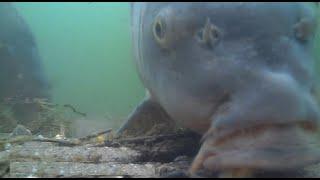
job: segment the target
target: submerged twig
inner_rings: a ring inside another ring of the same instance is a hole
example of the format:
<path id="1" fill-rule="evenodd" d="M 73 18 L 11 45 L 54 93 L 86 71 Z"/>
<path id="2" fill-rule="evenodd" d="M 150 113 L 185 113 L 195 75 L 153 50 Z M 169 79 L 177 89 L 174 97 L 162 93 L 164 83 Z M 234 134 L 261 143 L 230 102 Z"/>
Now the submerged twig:
<path id="1" fill-rule="evenodd" d="M 58 143 L 58 145 L 65 146 L 74 146 L 81 145 L 83 142 L 92 138 L 95 138 L 101 135 L 109 133 L 113 130 L 111 129 L 109 129 L 104 131 L 89 135 L 88 136 L 77 139 L 62 139 L 46 138 L 42 137 L 42 138 L 30 136 L 18 136 L 12 139 L 4 140 L 5 141 L 0 141 L 0 144 L 11 143 L 20 143 L 27 142 L 31 141 L 44 142 Z"/>
<path id="2" fill-rule="evenodd" d="M 46 109 L 48 109 L 50 107 L 55 107 L 59 106 L 59 104 L 55 104 L 48 102 L 48 99 L 42 98 L 29 98 L 21 99 L 14 97 L 16 98 L 8 98 L 4 99 L 5 104 L 12 104 L 10 105 L 19 104 L 37 104 L 41 106 L 41 108 Z M 87 114 L 82 112 L 80 112 L 73 106 L 69 104 L 64 104 L 63 107 L 65 107 L 70 108 L 73 112 L 82 116 L 87 116 Z"/>
<path id="3" fill-rule="evenodd" d="M 83 113 L 76 110 L 73 106 L 69 104 L 66 104 L 62 106 L 70 108 L 73 112 L 85 117 L 87 116 L 86 113 Z"/>
<path id="4" fill-rule="evenodd" d="M 83 176 L 83 178 L 129 178 L 132 176 L 126 175 L 87 175 Z M 58 175 L 55 177 L 60 178 L 81 178 L 81 176 L 77 175 L 63 176 L 65 175 Z"/>
<path id="5" fill-rule="evenodd" d="M 2 141 L 0 141 L 0 145 L 2 143 L 19 143 L 31 141 L 33 138 L 32 136 L 24 135 L 20 136 L 18 136 Z"/>
<path id="6" fill-rule="evenodd" d="M 11 143 L 23 143 L 32 141 L 43 142 L 47 142 L 58 143 L 59 145 L 66 146 L 74 146 L 82 144 L 80 143 L 82 142 L 77 139 L 67 140 L 58 139 L 48 138 L 41 138 L 29 136 L 18 136 L 12 139 L 9 139 L 5 141 L 0 141 L 0 144 Z"/>
<path id="7" fill-rule="evenodd" d="M 95 138 L 101 135 L 109 133 L 113 130 L 111 129 L 110 129 L 100 132 L 89 135 L 78 139 L 81 141 L 83 141 L 91 139 L 91 138 Z"/>
<path id="8" fill-rule="evenodd" d="M 79 139 L 67 140 L 60 139 L 44 138 L 33 138 L 32 141 L 44 142 L 48 142 L 57 143 L 62 146 L 72 146 L 81 145 L 81 141 L 77 140 Z"/>
<path id="9" fill-rule="evenodd" d="M 177 133 L 175 134 L 162 135 L 148 136 L 144 136 L 129 138 L 125 138 L 117 139 L 117 142 L 122 143 L 143 143 L 147 140 L 158 141 L 160 141 L 170 138 L 174 139 L 184 137 L 187 135 L 182 133 Z"/>

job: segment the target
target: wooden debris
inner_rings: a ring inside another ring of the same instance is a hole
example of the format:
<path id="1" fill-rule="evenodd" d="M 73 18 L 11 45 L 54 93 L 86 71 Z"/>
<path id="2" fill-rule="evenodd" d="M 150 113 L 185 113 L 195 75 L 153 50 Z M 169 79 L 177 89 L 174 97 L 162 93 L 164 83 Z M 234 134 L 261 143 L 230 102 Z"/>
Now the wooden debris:
<path id="1" fill-rule="evenodd" d="M 70 139 L 58 140 L 47 138 L 32 138 L 27 141 L 15 141 L 21 143 L 12 144 L 10 148 L 5 151 L 0 152 L 0 177 L 82 177 L 86 178 L 91 177 L 141 177 L 145 178 L 150 177 L 189 177 L 187 171 L 198 148 L 199 137 L 189 133 L 181 133 L 165 135 L 139 137 L 133 138 L 116 138 L 105 142 L 107 143 L 96 145 L 86 141 L 109 133 L 112 131 L 108 130 L 77 139 L 77 143 L 72 144 Z M 305 173 L 302 177 L 316 177 L 320 177 L 320 165 L 315 165 L 305 169 Z M 197 175 L 197 177 L 207 177 L 206 172 L 202 174 Z M 213 174 L 208 177 L 218 177 L 220 174 Z M 290 174 L 293 177 L 301 177 L 297 176 Z"/>
<path id="2" fill-rule="evenodd" d="M 73 162 L 86 163 L 119 162 L 126 163 L 138 161 L 142 155 L 138 152 L 125 147 L 116 148 L 108 147 L 89 147 L 88 145 L 80 146 L 69 147 L 63 146 L 57 146 L 52 143 L 38 142 L 28 142 L 16 147 L 11 150 L 10 157 L 10 161 L 40 161 L 63 162 Z"/>
<path id="3" fill-rule="evenodd" d="M 60 146 L 76 146 L 82 144 L 80 143 L 82 142 L 77 139 L 65 139 L 67 140 L 61 139 L 45 138 L 34 138 L 30 141 L 46 142 L 49 142 L 56 143 Z"/>
<path id="4" fill-rule="evenodd" d="M 111 133 L 112 131 L 112 129 L 108 129 L 108 130 L 92 134 L 85 137 L 79 138 L 80 141 L 84 141 L 88 140 L 92 138 L 95 138 L 101 135 Z"/>
<path id="5" fill-rule="evenodd" d="M 115 176 L 124 177 L 131 177 L 136 178 L 140 177 L 145 178 L 160 177 L 159 173 L 161 168 L 159 163 L 152 162 L 139 164 L 135 163 L 102 163 L 98 164 L 86 163 L 62 162 L 47 162 L 43 161 L 39 162 L 32 161 L 34 162 L 14 162 L 10 163 L 10 177 L 26 177 L 30 176 L 35 177 L 94 177 L 117 177 Z M 175 164 L 167 164 L 166 166 L 174 169 Z"/>
<path id="6" fill-rule="evenodd" d="M 2 177 L 6 174 L 8 173 L 9 169 L 9 152 L 5 151 L 1 151 L 3 152 L 0 152 L 0 177 Z"/>
<path id="7" fill-rule="evenodd" d="M 65 107 L 69 108 L 75 113 L 85 117 L 87 116 L 87 114 L 82 112 L 77 111 L 73 106 L 69 104 L 66 104 L 62 106 Z"/>

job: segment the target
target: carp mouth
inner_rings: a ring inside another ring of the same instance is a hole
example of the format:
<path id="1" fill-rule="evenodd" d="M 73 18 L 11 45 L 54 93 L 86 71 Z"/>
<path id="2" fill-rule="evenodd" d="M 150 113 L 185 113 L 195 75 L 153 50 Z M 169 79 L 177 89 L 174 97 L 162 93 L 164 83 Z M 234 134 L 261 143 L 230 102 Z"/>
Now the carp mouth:
<path id="1" fill-rule="evenodd" d="M 197 171 L 202 168 L 215 172 L 223 173 L 224 172 L 249 172 L 251 173 L 264 171 L 267 172 L 288 172 L 294 170 L 299 170 L 304 167 L 320 162 L 320 149 L 319 136 L 315 127 L 314 124 L 302 123 L 295 123 L 297 124 L 277 125 L 263 125 L 250 128 L 243 130 L 238 130 L 231 132 L 220 132 L 211 128 L 203 138 L 203 144 L 192 165 L 188 172 L 195 175 Z"/>

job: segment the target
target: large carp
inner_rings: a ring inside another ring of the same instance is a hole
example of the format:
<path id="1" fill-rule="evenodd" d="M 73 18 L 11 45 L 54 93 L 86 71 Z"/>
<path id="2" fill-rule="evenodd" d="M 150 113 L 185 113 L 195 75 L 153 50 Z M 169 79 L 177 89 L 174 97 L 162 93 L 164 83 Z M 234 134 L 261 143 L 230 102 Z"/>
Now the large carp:
<path id="1" fill-rule="evenodd" d="M 37 119 L 39 114 L 37 105 L 28 103 L 35 98 L 49 98 L 49 84 L 43 68 L 42 60 L 39 55 L 38 48 L 33 35 L 28 25 L 12 3 L 2 2 L 0 4 L 0 101 L 1 105 L 9 103 L 15 119 L 18 124 L 28 125 L 28 123 Z M 7 127 L 10 122 L 6 123 L 2 116 L 0 119 L 0 130 L 11 132 L 12 129 L 8 129 Z M 34 128 L 29 126 L 30 129 Z"/>
<path id="2" fill-rule="evenodd" d="M 314 59 L 312 52 L 316 26 L 316 17 L 314 9 L 304 3 L 295 2 L 273 3 L 234 2 L 173 3 L 132 3 L 132 32 L 135 57 L 135 62 L 141 79 L 148 92 L 146 98 L 131 115 L 128 121 L 119 129 L 119 134 L 140 135 L 147 132 L 154 124 L 167 123 L 166 130 L 176 125 L 192 130 L 203 135 L 203 144 L 190 169 L 190 173 L 195 173 L 200 168 L 215 171 L 238 173 L 255 170 L 276 171 L 285 171 L 303 167 L 320 161 L 319 140 L 316 135 L 319 129 L 320 111 L 315 96 L 317 84 L 314 68 Z"/>

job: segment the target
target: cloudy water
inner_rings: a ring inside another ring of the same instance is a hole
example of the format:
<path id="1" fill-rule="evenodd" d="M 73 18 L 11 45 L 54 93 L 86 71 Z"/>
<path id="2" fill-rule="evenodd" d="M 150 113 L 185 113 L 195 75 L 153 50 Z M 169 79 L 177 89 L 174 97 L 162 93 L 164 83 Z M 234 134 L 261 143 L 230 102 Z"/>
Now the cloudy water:
<path id="1" fill-rule="evenodd" d="M 130 17 L 130 8 L 129 3 L 89 3 L 85 2 L 77 3 L 53 3 L 15 3 L 13 4 L 26 22 L 34 36 L 44 70 L 50 84 L 50 92 L 52 97 L 52 101 L 59 104 L 71 104 L 79 111 L 87 114 L 86 119 L 91 121 L 85 127 L 90 129 L 90 123 L 94 128 L 94 121 L 98 121 L 99 126 L 117 128 L 143 97 L 144 93 L 133 64 L 131 50 Z"/>
<path id="2" fill-rule="evenodd" d="M 250 177 L 261 174 L 299 172 L 316 163 L 320 162 L 320 4 L 315 2 L 285 3 L 251 3 L 233 2 L 199 3 L 95 2 L 1 2 L 0 7 L 0 177 L 89 177 L 102 177 L 106 175 L 136 177 L 157 177 L 169 174 L 179 176 Z M 310 171 L 320 177 L 320 165 Z"/>

